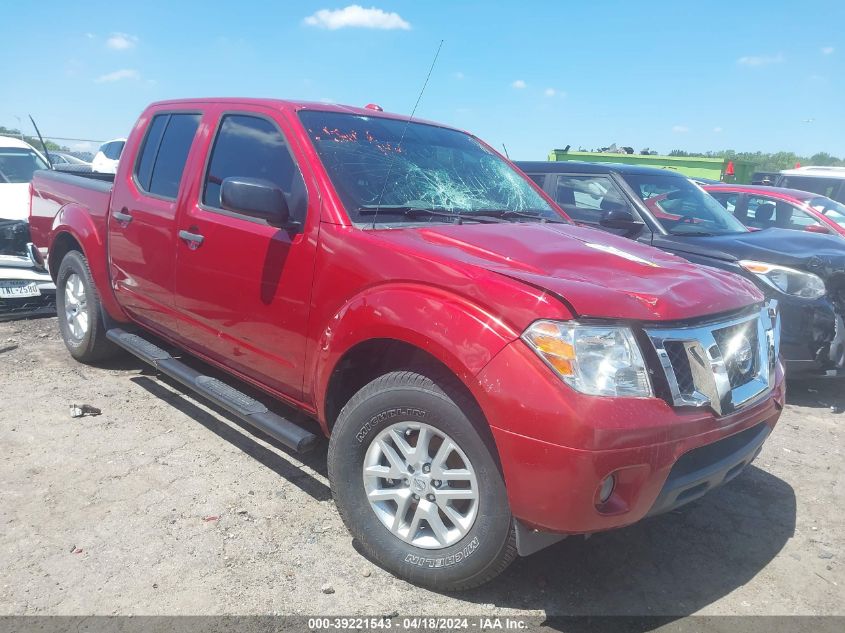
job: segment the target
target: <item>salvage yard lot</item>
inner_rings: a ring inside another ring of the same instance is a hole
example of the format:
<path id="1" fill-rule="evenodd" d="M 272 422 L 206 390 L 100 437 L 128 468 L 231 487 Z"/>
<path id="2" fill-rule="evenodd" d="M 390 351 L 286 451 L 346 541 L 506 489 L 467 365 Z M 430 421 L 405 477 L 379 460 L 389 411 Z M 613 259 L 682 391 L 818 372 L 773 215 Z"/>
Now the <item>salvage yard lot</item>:
<path id="1" fill-rule="evenodd" d="M 638 614 L 845 614 L 845 507 L 842 415 L 830 410 L 845 405 L 845 395 L 831 382 L 791 384 L 786 412 L 755 464 L 728 486 L 681 510 L 615 532 L 567 540 L 528 559 L 521 559 L 490 585 L 463 594 L 443 595 L 409 585 L 368 562 L 356 550 L 333 505 L 325 473 L 325 443 L 303 460 L 251 431 L 126 355 L 101 369 L 78 364 L 67 354 L 53 318 L 0 324 L 0 485 L 0 569 L 0 614 L 445 614 Z M 102 415 L 71 419 L 70 404 L 88 404 L 102 409 Z"/>

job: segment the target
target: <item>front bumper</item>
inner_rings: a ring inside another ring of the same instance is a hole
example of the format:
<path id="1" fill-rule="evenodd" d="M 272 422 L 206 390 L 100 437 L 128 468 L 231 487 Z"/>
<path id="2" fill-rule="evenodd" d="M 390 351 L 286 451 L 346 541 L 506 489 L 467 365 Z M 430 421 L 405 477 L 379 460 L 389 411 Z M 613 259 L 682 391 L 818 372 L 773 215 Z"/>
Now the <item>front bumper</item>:
<path id="1" fill-rule="evenodd" d="M 819 375 L 845 376 L 845 325 L 842 314 L 836 308 L 828 296 L 812 301 L 798 299 L 791 297 L 779 297 L 782 323 L 781 350 L 789 378 Z"/>
<path id="2" fill-rule="evenodd" d="M 0 255 L 0 285 L 10 282 L 17 284 L 34 284 L 38 292 L 36 296 L 16 297 L 0 296 L 0 322 L 24 318 L 40 316 L 56 316 L 56 288 L 48 272 L 26 257 Z"/>
<path id="3" fill-rule="evenodd" d="M 683 457 L 717 443 L 755 427 L 767 434 L 774 428 L 784 403 L 784 380 L 782 364 L 777 363 L 774 390 L 762 400 L 719 418 L 711 410 L 674 408 L 658 398 L 607 398 L 586 396 L 566 387 L 520 340 L 501 351 L 479 375 L 483 389 L 480 405 L 487 414 L 501 461 L 513 515 L 526 528 L 562 534 L 590 533 L 625 526 L 684 500 L 683 493 L 693 484 L 705 483 L 707 489 L 734 475 L 749 461 L 747 452 L 723 471 L 722 462 L 729 456 L 720 451 L 711 451 L 710 461 Z M 605 503 L 599 501 L 599 489 L 603 480 L 611 474 L 615 477 L 614 491 Z M 675 466 L 697 460 L 698 467 L 672 475 Z"/>

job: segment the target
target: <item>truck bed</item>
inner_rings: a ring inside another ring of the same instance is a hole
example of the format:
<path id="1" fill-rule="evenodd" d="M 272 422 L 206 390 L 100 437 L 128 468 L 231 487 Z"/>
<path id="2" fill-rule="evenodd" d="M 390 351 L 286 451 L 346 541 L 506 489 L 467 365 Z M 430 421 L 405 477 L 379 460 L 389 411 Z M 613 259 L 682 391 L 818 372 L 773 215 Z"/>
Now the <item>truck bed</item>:
<path id="1" fill-rule="evenodd" d="M 114 175 L 94 173 L 75 173 L 50 170 L 41 170 L 36 172 L 31 183 L 32 195 L 32 204 L 30 212 L 30 229 L 32 242 L 41 250 L 48 246 L 48 238 L 55 216 L 65 205 L 73 204 L 86 208 L 96 223 L 100 221 L 104 222 L 107 214 L 114 182 Z"/>

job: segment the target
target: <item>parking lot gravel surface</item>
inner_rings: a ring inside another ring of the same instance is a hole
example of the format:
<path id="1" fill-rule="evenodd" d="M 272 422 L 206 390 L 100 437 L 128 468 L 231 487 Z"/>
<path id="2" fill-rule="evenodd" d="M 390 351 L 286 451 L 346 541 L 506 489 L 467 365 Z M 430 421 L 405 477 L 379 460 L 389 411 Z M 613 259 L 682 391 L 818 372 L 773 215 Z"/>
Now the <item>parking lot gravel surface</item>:
<path id="1" fill-rule="evenodd" d="M 331 499 L 325 468 L 326 443 L 306 458 L 296 456 L 128 356 L 97 368 L 78 364 L 66 353 L 54 318 L 0 324 L 0 520 L 0 615 L 174 614 L 561 615 L 602 614 L 656 615 L 845 614 L 845 511 L 843 433 L 845 391 L 830 380 L 791 383 L 787 407 L 776 430 L 753 465 L 731 483 L 683 509 L 614 532 L 570 538 L 531 557 L 520 559 L 494 583 L 462 594 L 439 594 L 399 581 L 364 558 L 342 524 Z M 95 406 L 102 414 L 70 417 L 73 404 Z"/>

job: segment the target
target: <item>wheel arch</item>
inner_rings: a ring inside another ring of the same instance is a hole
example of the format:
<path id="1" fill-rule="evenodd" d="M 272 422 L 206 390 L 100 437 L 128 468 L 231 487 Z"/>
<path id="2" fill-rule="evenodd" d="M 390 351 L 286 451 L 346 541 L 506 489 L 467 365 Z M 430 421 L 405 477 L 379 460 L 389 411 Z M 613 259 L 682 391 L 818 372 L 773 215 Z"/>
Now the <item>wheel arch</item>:
<path id="1" fill-rule="evenodd" d="M 106 227 L 96 224 L 90 213 L 85 207 L 71 203 L 63 206 L 56 215 L 49 235 L 47 260 L 51 276 L 56 282 L 61 263 L 67 253 L 77 249 L 86 259 L 101 302 L 108 315 L 119 321 L 126 321 L 127 318 L 112 292 L 108 267 L 108 253 L 104 232 Z"/>
<path id="2" fill-rule="evenodd" d="M 518 336 L 513 329 L 478 306 L 446 290 L 415 284 L 389 284 L 362 292 L 334 315 L 318 337 L 310 385 L 320 421 L 328 434 L 344 402 L 362 386 L 382 373 L 399 369 L 409 369 L 408 363 L 413 362 L 425 369 L 447 371 L 466 391 L 480 411 L 482 387 L 475 377 L 501 349 Z"/>

